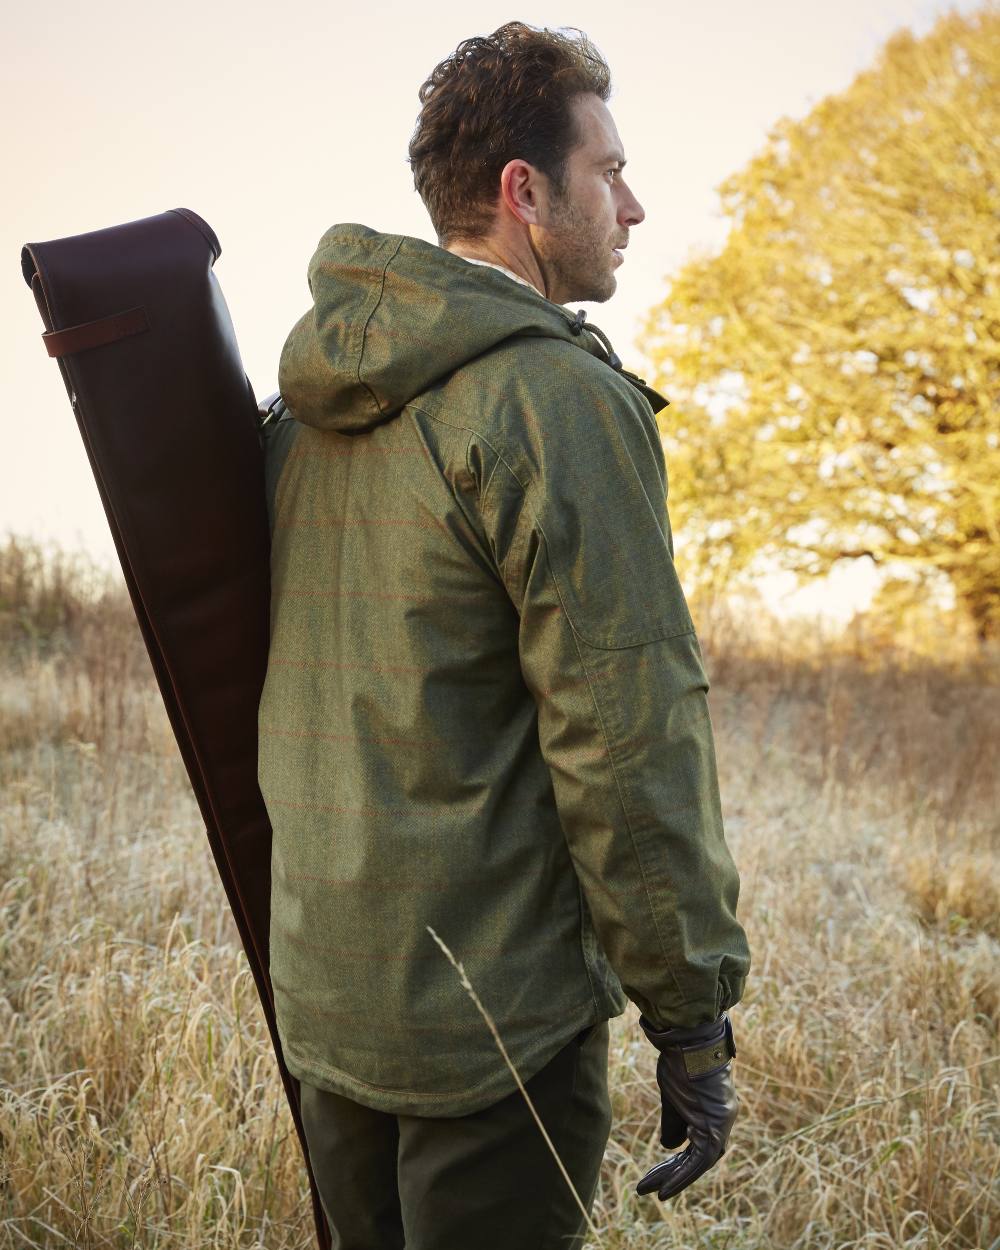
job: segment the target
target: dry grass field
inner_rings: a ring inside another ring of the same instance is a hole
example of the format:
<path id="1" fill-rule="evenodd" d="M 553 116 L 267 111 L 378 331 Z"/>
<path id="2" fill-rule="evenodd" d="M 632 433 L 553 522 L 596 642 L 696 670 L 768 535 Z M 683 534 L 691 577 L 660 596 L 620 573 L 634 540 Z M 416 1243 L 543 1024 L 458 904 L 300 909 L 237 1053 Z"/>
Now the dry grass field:
<path id="1" fill-rule="evenodd" d="M 754 956 L 745 1000 L 733 1012 L 742 1113 L 722 1163 L 668 1207 L 633 1195 L 633 1183 L 658 1155 L 654 1059 L 630 1012 L 614 1024 L 611 1074 L 616 1120 L 594 1216 L 603 1250 L 1000 1248 L 1000 774 L 1000 657 L 967 647 L 946 620 L 921 655 L 890 646 L 885 631 L 859 629 L 835 643 L 815 629 L 763 628 L 757 613 L 695 607 L 708 668 L 728 835 L 742 874 L 741 912 Z M 11 539 L 0 556 L 0 1247 L 303 1248 L 313 1244 L 304 1173 L 251 981 L 128 603 L 116 583 L 105 584 L 84 561 Z"/>

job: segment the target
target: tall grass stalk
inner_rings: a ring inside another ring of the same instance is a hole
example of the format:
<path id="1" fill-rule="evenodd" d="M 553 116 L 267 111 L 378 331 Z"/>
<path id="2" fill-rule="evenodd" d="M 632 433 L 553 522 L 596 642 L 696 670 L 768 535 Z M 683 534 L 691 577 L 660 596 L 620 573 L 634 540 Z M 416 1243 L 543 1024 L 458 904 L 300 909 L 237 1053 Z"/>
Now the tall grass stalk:
<path id="1" fill-rule="evenodd" d="M 449 948 L 429 924 L 426 929 L 445 955 L 457 973 L 461 983 L 484 1020 L 499 1051 L 531 1113 L 557 1166 L 585 1220 L 588 1227 L 599 1245 L 600 1236 L 566 1169 L 564 1164 L 541 1119 L 503 1042 L 496 1025 L 471 983 L 463 966 L 455 957 Z"/>

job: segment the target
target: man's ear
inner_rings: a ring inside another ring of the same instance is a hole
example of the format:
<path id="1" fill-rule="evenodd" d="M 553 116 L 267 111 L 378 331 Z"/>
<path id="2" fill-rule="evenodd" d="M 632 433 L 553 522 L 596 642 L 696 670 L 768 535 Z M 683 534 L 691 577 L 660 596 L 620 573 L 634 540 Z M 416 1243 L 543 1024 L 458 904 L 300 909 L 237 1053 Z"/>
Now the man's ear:
<path id="1" fill-rule="evenodd" d="M 539 184 L 542 176 L 536 168 L 522 159 L 513 159 L 506 164 L 501 172 L 500 179 L 501 199 L 507 210 L 518 220 L 524 224 L 531 225 L 539 225 Z"/>

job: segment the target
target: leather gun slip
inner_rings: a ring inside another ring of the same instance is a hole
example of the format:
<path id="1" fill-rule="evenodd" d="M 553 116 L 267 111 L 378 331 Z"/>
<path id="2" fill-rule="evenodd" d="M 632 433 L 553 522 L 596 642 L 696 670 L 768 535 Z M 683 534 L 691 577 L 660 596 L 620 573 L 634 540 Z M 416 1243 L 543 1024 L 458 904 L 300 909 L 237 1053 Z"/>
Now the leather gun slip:
<path id="1" fill-rule="evenodd" d="M 208 840 L 254 977 L 308 1171 L 319 1250 L 329 1250 L 330 1236 L 306 1152 L 299 1108 L 299 1086 L 284 1064 L 276 1028 L 268 966 L 271 828 L 257 782 L 257 709 L 267 664 L 269 617 L 269 539 L 257 405 L 242 363 L 229 312 L 212 268 L 221 251 L 215 231 L 196 213 L 180 208 L 107 229 L 23 246 L 20 263 L 45 325 L 44 344 L 59 366 L 98 486 L 128 588 L 163 700 L 207 830 Z"/>

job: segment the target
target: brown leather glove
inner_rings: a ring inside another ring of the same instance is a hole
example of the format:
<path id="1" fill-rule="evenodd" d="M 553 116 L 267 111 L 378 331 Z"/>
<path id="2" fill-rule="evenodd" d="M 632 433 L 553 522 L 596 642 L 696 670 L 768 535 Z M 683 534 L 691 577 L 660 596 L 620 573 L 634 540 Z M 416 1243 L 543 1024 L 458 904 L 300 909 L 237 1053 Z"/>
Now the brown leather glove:
<path id="1" fill-rule="evenodd" d="M 667 1148 L 679 1147 L 686 1138 L 689 1147 L 654 1166 L 637 1184 L 636 1191 L 640 1196 L 656 1191 L 661 1201 L 673 1197 L 714 1165 L 724 1153 L 740 1105 L 732 1079 L 732 1061 L 736 1053 L 729 1016 L 724 1012 L 716 1021 L 691 1028 L 658 1031 L 642 1016 L 639 1021 L 649 1041 L 659 1050 L 656 1073 L 662 1103 L 661 1144 Z"/>

